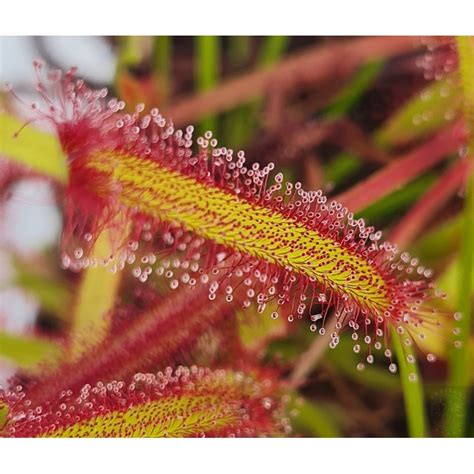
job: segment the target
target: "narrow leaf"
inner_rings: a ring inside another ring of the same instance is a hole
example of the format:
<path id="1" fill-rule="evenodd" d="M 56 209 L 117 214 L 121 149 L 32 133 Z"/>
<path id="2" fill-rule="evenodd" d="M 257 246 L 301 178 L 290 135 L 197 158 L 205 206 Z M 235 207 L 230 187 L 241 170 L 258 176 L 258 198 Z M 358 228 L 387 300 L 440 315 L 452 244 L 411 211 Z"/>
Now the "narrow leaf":
<path id="1" fill-rule="evenodd" d="M 83 273 L 80 287 L 77 297 L 73 318 L 73 324 L 71 331 L 70 355 L 74 360 L 79 358 L 86 348 L 90 348 L 99 343 L 106 337 L 111 319 L 111 312 L 114 306 L 122 274 L 121 272 L 113 272 L 104 266 L 88 267 Z M 110 232 L 105 229 L 99 236 L 94 245 L 93 254 L 95 258 L 107 259 L 111 252 L 112 246 Z"/>
<path id="2" fill-rule="evenodd" d="M 287 408 L 292 418 L 292 425 L 296 433 L 301 433 L 306 434 L 312 437 L 337 438 L 342 436 L 336 422 L 327 409 L 296 394 L 292 394 L 289 402 Z"/>
<path id="3" fill-rule="evenodd" d="M 0 332 L 0 356 L 6 358 L 23 369 L 32 369 L 39 364 L 44 365 L 54 363 L 58 358 L 61 352 L 58 345 L 48 340 L 36 337 L 12 334 Z"/>
<path id="4" fill-rule="evenodd" d="M 423 437 L 427 436 L 427 431 L 423 389 L 423 385 L 421 381 L 416 360 L 413 349 L 409 346 L 404 344 L 396 330 L 392 329 L 391 333 L 394 349 L 397 357 L 398 365 L 400 372 L 400 378 L 404 395 L 405 408 L 408 428 L 409 437 Z"/>
<path id="5" fill-rule="evenodd" d="M 64 391 L 42 406 L 27 406 L 27 394 L 16 391 L 0 392 L 0 396 L 10 407 L 6 428 L 7 436 L 20 437 L 154 437 L 252 436 L 276 434 L 279 430 L 278 421 L 275 415 L 280 403 L 274 397 L 277 386 L 272 378 L 223 370 L 200 369 L 194 366 L 189 369 L 181 366 L 174 371 L 170 368 L 156 374 L 136 374 L 131 382 L 113 381 L 107 384 L 99 383 L 93 387 L 86 385 L 78 392 Z"/>
<path id="6" fill-rule="evenodd" d="M 394 114 L 390 118 L 376 133 L 374 137 L 379 146 L 386 148 L 404 145 L 414 141 L 422 139 L 444 127 L 459 117 L 461 111 L 462 97 L 456 84 L 457 78 L 451 75 L 439 81 L 432 83 L 416 94 Z"/>
<path id="7" fill-rule="evenodd" d="M 474 43 L 473 37 L 458 37 L 457 44 L 460 70 L 463 90 L 465 123 L 468 131 L 468 151 L 469 169 L 466 184 L 465 200 L 462 223 L 462 236 L 460 256 L 461 262 L 459 277 L 459 297 L 458 308 L 462 315 L 459 324 L 460 335 L 456 343 L 456 349 L 452 353 L 450 364 L 450 389 L 447 399 L 445 430 L 447 436 L 461 437 L 465 434 L 467 423 L 467 412 L 470 374 L 471 370 L 469 356 L 469 341 L 471 330 L 473 306 L 472 301 L 472 269 L 474 265 L 474 175 L 473 171 L 474 147 Z"/>

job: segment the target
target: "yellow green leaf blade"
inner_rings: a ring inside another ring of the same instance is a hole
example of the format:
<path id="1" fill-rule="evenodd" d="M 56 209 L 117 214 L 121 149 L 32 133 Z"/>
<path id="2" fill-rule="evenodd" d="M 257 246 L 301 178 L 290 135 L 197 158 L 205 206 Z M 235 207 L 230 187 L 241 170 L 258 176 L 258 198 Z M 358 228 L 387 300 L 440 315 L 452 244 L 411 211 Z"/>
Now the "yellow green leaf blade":
<path id="1" fill-rule="evenodd" d="M 461 77 L 463 93 L 464 114 L 468 129 L 470 144 L 469 142 L 471 157 L 474 150 L 472 150 L 474 137 L 474 78 L 473 61 L 474 39 L 473 37 L 463 36 L 457 38 L 457 47 L 460 61 L 459 68 Z"/>
<path id="2" fill-rule="evenodd" d="M 374 137 L 376 143 L 383 148 L 389 148 L 406 144 L 425 137 L 448 124 L 460 115 L 462 104 L 462 97 L 456 84 L 457 79 L 451 75 L 426 87 L 414 96 L 391 117 L 376 133 Z"/>
<path id="3" fill-rule="evenodd" d="M 341 433 L 334 417 L 329 413 L 327 409 L 300 396 L 296 393 L 292 393 L 287 408 L 292 418 L 292 424 L 296 432 L 313 436 L 328 438 L 333 438 L 340 437 Z"/>
<path id="4" fill-rule="evenodd" d="M 107 267 L 99 265 L 95 267 L 89 266 L 83 273 L 80 288 L 78 292 L 73 318 L 71 332 L 70 357 L 74 360 L 78 359 L 84 352 L 102 341 L 107 334 L 110 323 L 111 312 L 114 306 L 121 279 L 122 272 L 113 272 Z M 111 254 L 113 248 L 109 231 L 103 231 L 99 236 L 93 248 L 93 257 L 105 259 Z"/>
<path id="5" fill-rule="evenodd" d="M 125 411 L 114 411 L 95 418 L 85 420 L 69 427 L 60 429 L 44 435 L 46 437 L 60 437 L 64 438 L 79 437 L 133 437 L 137 438 L 152 437 L 189 437 L 198 435 L 212 429 L 216 430 L 229 425 L 236 421 L 237 412 L 227 410 L 225 404 L 221 404 L 217 398 L 208 396 L 182 397 L 174 396 L 160 400 L 132 407 Z"/>
<path id="6" fill-rule="evenodd" d="M 2 430 L 6 424 L 7 422 L 7 418 L 9 410 L 8 406 L 0 403 L 0 430 Z"/>
<path id="7" fill-rule="evenodd" d="M 396 330 L 392 327 L 391 336 L 395 353 L 397 358 L 400 375 L 400 379 L 404 398 L 407 426 L 408 433 L 410 437 L 426 437 L 428 434 L 428 428 L 425 410 L 424 389 L 420 376 L 414 353 L 413 348 L 404 344 Z"/>
<path id="8" fill-rule="evenodd" d="M 467 130 L 467 158 L 470 162 L 470 169 L 467 177 L 461 230 L 460 265 L 458 277 L 459 297 L 457 306 L 462 316 L 458 324 L 459 335 L 456 336 L 456 350 L 452 351 L 449 363 L 449 379 L 450 389 L 446 398 L 445 435 L 449 437 L 461 437 L 465 435 L 468 424 L 469 384 L 472 369 L 470 365 L 469 348 L 469 340 L 472 330 L 473 307 L 472 300 L 472 284 L 474 261 L 474 175 L 472 168 L 474 153 L 474 38 L 462 36 L 456 40 L 463 95 L 463 101 L 464 117 Z"/>
<path id="9" fill-rule="evenodd" d="M 246 310 L 237 310 L 238 329 L 241 342 L 246 349 L 250 351 L 258 351 L 265 346 L 271 340 L 279 337 L 283 337 L 287 332 L 287 325 L 284 318 L 280 317 L 275 319 L 272 317 L 272 313 L 278 310 L 278 305 L 274 302 L 270 302 L 262 313 L 258 313 L 256 307 Z"/>
<path id="10" fill-rule="evenodd" d="M 12 334 L 4 332 L 0 332 L 0 356 L 5 358 L 24 369 L 31 369 L 40 364 L 50 363 L 59 358 L 61 351 L 57 344 L 48 340 L 36 337 Z"/>
<path id="11" fill-rule="evenodd" d="M 67 165 L 66 158 L 57 139 L 52 135 L 39 130 L 30 125 L 24 128 L 16 138 L 15 134 L 23 127 L 23 122 L 7 114 L 0 114 L 0 155 L 27 167 L 34 171 L 63 183 L 67 181 Z"/>
<path id="12" fill-rule="evenodd" d="M 16 273 L 12 281 L 13 284 L 23 289 L 38 300 L 44 310 L 61 318 L 65 318 L 69 307 L 72 296 L 70 288 L 63 282 L 58 279 L 43 275 L 27 267 L 25 263 L 15 262 L 15 267 Z"/>
<path id="13" fill-rule="evenodd" d="M 277 415 L 280 405 L 277 395 L 278 385 L 275 379 L 252 372 L 245 373 L 226 370 L 213 370 L 194 367 L 189 368 L 179 367 L 174 371 L 170 368 L 156 374 L 136 374 L 130 383 L 119 381 L 99 382 L 95 386 L 87 385 L 75 393 L 71 390 L 62 391 L 43 405 L 36 406 L 28 401 L 28 390 L 22 395 L 17 389 L 0 393 L 0 403 L 6 403 L 9 410 L 5 431 L 9 437 L 187 437 L 210 436 L 253 436 L 277 433 L 280 426 Z"/>

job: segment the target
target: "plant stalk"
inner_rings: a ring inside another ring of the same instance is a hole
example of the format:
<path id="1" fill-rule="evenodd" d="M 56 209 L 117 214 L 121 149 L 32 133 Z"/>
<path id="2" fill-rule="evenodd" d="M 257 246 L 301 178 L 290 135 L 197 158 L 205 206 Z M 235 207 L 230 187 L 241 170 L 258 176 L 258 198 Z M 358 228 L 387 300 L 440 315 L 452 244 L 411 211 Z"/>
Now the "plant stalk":
<path id="1" fill-rule="evenodd" d="M 474 39 L 469 37 L 457 37 L 457 43 L 459 62 L 459 67 L 464 98 L 464 112 L 468 134 L 468 142 L 467 155 L 470 167 L 467 178 L 462 229 L 462 238 L 460 254 L 459 291 L 458 307 L 462 315 L 462 320 L 457 324 L 461 332 L 457 338 L 459 347 L 452 350 L 449 362 L 450 375 L 449 380 L 449 388 L 446 399 L 445 430 L 445 435 L 449 437 L 461 437 L 466 435 L 470 372 L 469 355 L 469 339 L 471 330 L 472 312 L 472 268 L 474 264 L 474 207 L 472 162 L 474 151 Z"/>

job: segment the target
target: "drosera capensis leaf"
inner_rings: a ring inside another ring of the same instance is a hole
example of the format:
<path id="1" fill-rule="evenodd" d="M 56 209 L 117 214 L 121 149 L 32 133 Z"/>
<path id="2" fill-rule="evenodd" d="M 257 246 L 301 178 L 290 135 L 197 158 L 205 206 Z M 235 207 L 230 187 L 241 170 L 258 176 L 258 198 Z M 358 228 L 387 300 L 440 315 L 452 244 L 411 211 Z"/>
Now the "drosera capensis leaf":
<path id="1" fill-rule="evenodd" d="M 213 304 L 209 304 L 207 289 L 202 285 L 191 291 L 187 288 L 181 288 L 166 297 L 156 297 L 143 312 L 134 311 L 132 320 L 124 319 L 121 323 L 116 323 L 112 331 L 98 344 L 97 338 L 88 343 L 87 331 L 84 335 L 84 347 L 79 358 L 67 361 L 55 370 L 51 371 L 29 390 L 29 397 L 33 404 L 43 404 L 55 394 L 67 389 L 78 390 L 87 383 L 94 384 L 100 381 L 105 383 L 111 380 L 126 379 L 138 372 L 145 372 L 177 363 L 183 355 L 188 355 L 199 339 L 223 321 L 234 317 L 234 312 L 240 306 L 238 298 L 234 304 L 228 304 L 222 294 Z"/>
<path id="2" fill-rule="evenodd" d="M 188 437 L 198 434 L 203 434 L 212 429 L 218 432 L 220 428 L 224 428 L 236 422 L 236 413 L 227 413 L 217 397 L 203 396 L 185 397 L 181 396 L 159 401 L 133 407 L 124 412 L 116 411 L 106 415 L 98 416 L 90 420 L 75 424 L 67 428 L 51 432 L 44 436 L 65 438 L 78 437 L 105 437 L 109 436 L 120 437 Z M 153 418 L 160 419 L 161 423 L 157 424 L 152 422 Z M 171 413 L 176 414 L 176 418 L 170 417 Z"/>
<path id="3" fill-rule="evenodd" d="M 170 288 L 208 284 L 210 301 L 214 301 L 219 286 L 225 287 L 226 301 L 233 302 L 233 291 L 241 285 L 248 286 L 244 308 L 256 300 L 260 313 L 272 301 L 292 307 L 288 322 L 303 318 L 306 309 L 318 303 L 321 313 L 311 315 L 310 330 L 324 335 L 328 308 L 334 307 L 336 321 L 330 344 L 336 347 L 342 327 L 350 326 L 356 339 L 361 332 L 368 364 L 373 363 L 372 346 L 390 342 L 390 328 L 403 326 L 409 334 L 431 329 L 434 321 L 428 310 L 434 290 L 430 271 L 388 242 L 380 242 L 381 234 L 358 219 L 341 203 L 328 201 L 321 191 L 304 192 L 300 183 L 283 182 L 281 173 L 270 179 L 274 165 L 247 167 L 243 151 L 234 158 L 232 150 L 218 146 L 210 131 L 197 139 L 198 151 L 192 151 L 193 127 L 178 131 L 155 109 L 144 115 L 144 104 L 137 105 L 134 114 L 122 114 L 125 104 L 114 99 L 106 101 L 106 90 L 92 91 L 81 81 L 75 81 L 73 69 L 49 86 L 65 105 L 72 100 L 81 107 L 43 112 L 41 117 L 55 126 L 63 148 L 68 153 L 70 177 L 66 191 L 66 235 L 85 241 L 87 236 L 96 236 L 105 229 L 114 230 L 118 216 L 133 225 L 127 245 L 117 246 L 106 263 L 118 271 L 127 264 L 139 264 L 132 273 L 144 283 L 152 272 L 170 277 Z M 460 138 L 450 129 L 383 171 L 397 170 L 398 176 L 390 177 L 393 188 L 440 161 Z M 87 245 L 68 254 L 66 244 L 62 260 L 63 267 L 78 271 L 91 266 Z M 152 252 L 136 262 L 138 248 Z M 209 282 L 208 273 L 219 275 L 218 281 Z M 37 73 L 41 76 L 42 63 L 36 62 Z M 407 177 L 408 161 L 412 169 Z"/>
<path id="4" fill-rule="evenodd" d="M 0 391 L 0 400 L 9 407 L 5 431 L 7 437 L 185 437 L 234 436 L 241 437 L 275 435 L 285 427 L 285 420 L 278 417 L 281 404 L 278 393 L 278 382 L 270 375 L 251 371 L 247 373 L 220 369 L 214 370 L 194 367 L 179 367 L 175 369 L 169 368 L 155 374 L 135 374 L 131 381 L 112 381 L 106 384 L 100 382 L 93 386 L 85 384 L 79 392 L 63 391 L 42 406 L 28 405 L 28 393 L 17 387 L 13 390 Z"/>

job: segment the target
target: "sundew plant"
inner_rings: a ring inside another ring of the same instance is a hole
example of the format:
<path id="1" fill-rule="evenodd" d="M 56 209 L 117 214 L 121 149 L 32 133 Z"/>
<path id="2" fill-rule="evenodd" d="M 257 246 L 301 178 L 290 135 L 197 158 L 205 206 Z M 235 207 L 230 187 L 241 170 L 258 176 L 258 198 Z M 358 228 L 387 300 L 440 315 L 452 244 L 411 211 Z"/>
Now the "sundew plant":
<path id="1" fill-rule="evenodd" d="M 46 55 L 34 61 L 23 83 L 5 82 L 0 119 L 0 189 L 2 217 L 7 228 L 12 202 L 32 206 L 35 200 L 18 197 L 18 184 L 32 181 L 46 183 L 62 216 L 62 232 L 55 245 L 26 253 L 4 238 L 1 254 L 11 268 L 0 294 L 14 287 L 39 307 L 33 326 L 27 332 L 12 331 L 7 303 L 0 306 L 0 360 L 13 369 L 0 388 L 0 437 L 214 437 L 473 436 L 472 373 L 474 342 L 471 329 L 474 237 L 471 160 L 474 143 L 474 40 L 469 37 L 387 37 L 357 38 L 241 37 L 143 37 L 101 38 L 115 58 L 115 76 L 107 83 L 95 83 L 75 65 L 61 63 L 48 51 L 46 38 L 36 38 Z"/>

